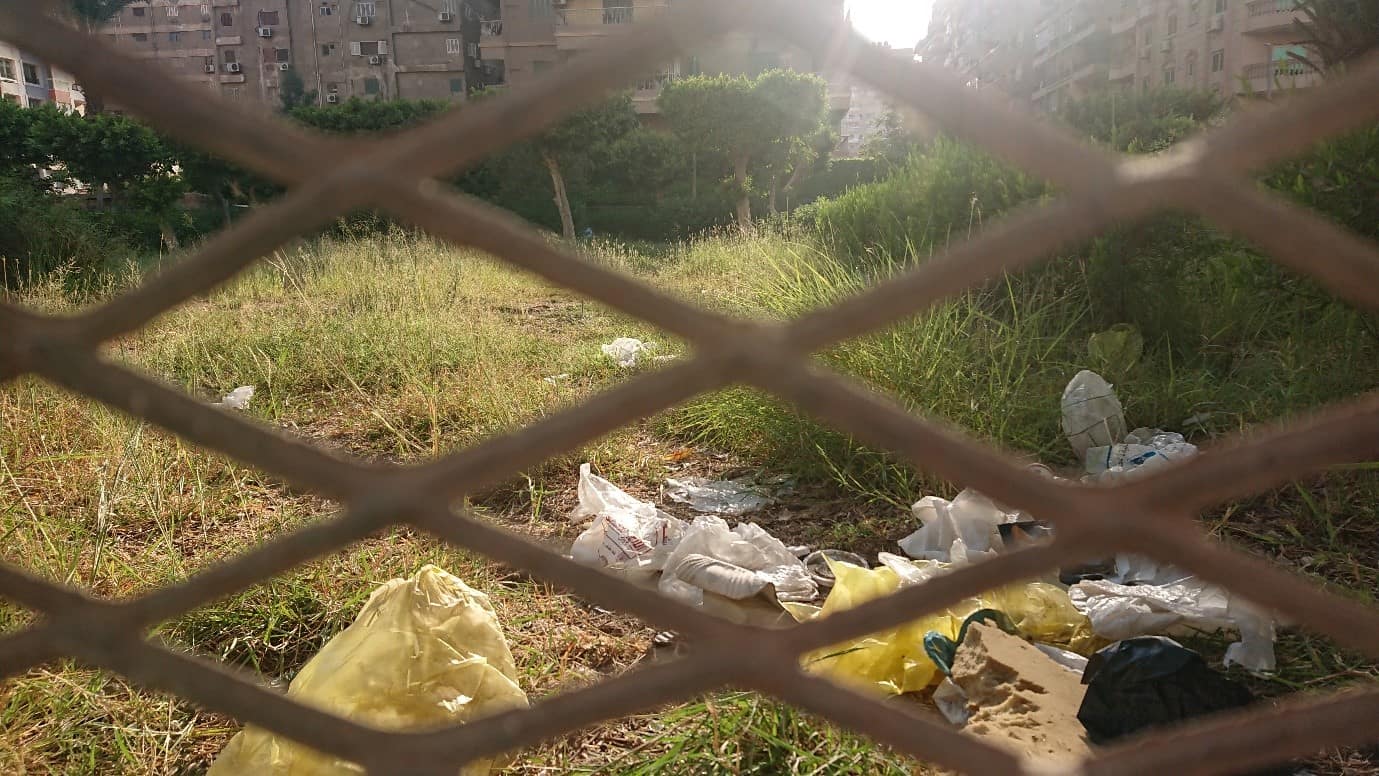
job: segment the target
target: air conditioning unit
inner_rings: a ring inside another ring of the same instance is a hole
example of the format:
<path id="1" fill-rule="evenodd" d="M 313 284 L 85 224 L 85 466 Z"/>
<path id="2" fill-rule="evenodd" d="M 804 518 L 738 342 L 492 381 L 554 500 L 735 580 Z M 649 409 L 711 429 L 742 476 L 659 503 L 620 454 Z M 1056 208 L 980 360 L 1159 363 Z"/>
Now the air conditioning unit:
<path id="1" fill-rule="evenodd" d="M 238 63 L 227 63 L 225 66 L 225 70 L 230 73 L 241 73 L 241 65 Z"/>
<path id="2" fill-rule="evenodd" d="M 257 28 L 257 35 L 261 38 L 272 38 L 274 32 L 273 27 L 261 26 Z"/>
<path id="3" fill-rule="evenodd" d="M 208 64 L 204 66 L 204 72 L 210 74 L 214 74 L 216 71 L 216 66 L 212 64 Z"/>
<path id="4" fill-rule="evenodd" d="M 1209 32 L 1222 32 L 1224 29 L 1224 15 L 1216 15 L 1211 21 L 1209 25 Z"/>
<path id="5" fill-rule="evenodd" d="M 330 93 L 325 96 L 325 101 L 330 104 L 335 104 L 339 102 L 339 95 L 335 93 Z"/>
<path id="6" fill-rule="evenodd" d="M 362 16 L 362 15 L 355 18 L 356 23 L 362 26 L 368 26 L 372 24 L 373 17 L 369 16 Z"/>
<path id="7" fill-rule="evenodd" d="M 438 21 L 446 23 L 454 21 L 454 13 L 447 11 L 440 11 L 438 14 Z"/>
<path id="8" fill-rule="evenodd" d="M 384 61 L 384 57 L 381 55 L 371 55 L 368 60 L 370 65 L 381 65 Z"/>
<path id="9" fill-rule="evenodd" d="M 285 72 L 291 69 L 290 63 L 284 63 L 278 63 L 278 69 Z"/>

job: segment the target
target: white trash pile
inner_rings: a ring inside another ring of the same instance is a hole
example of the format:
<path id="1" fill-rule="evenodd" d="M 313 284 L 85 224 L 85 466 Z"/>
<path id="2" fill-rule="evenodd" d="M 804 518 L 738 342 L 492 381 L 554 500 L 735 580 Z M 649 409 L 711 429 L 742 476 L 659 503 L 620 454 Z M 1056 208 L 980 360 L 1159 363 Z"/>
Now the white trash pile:
<path id="1" fill-rule="evenodd" d="M 646 581 L 660 573 L 658 588 L 663 594 L 692 605 L 701 605 L 705 591 L 731 599 L 742 600 L 763 594 L 785 602 L 813 601 L 819 596 L 818 586 L 796 553 L 755 523 L 741 523 L 731 529 L 723 519 L 709 515 L 698 516 L 689 524 L 623 491 L 605 479 L 593 474 L 588 463 L 581 465 L 578 490 L 579 504 L 570 517 L 578 521 L 594 519 L 574 542 L 570 555 L 581 564 L 612 569 L 632 578 Z M 725 514 L 741 514 L 743 505 L 721 496 L 731 483 L 707 483 L 697 480 L 696 488 L 714 485 L 715 498 L 706 504 Z M 691 500 L 687 490 L 678 491 L 684 499 Z"/>

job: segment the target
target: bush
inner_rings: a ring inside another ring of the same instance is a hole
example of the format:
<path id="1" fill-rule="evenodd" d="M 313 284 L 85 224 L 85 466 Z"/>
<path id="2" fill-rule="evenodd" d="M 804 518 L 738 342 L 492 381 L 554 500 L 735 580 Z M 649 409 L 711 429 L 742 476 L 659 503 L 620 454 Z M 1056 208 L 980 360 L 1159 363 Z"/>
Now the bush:
<path id="1" fill-rule="evenodd" d="M 3 285 L 11 287 L 28 283 L 59 266 L 72 265 L 84 271 L 93 271 L 115 266 L 129 258 L 132 252 L 98 217 L 69 200 L 65 201 L 34 188 L 29 181 L 0 176 L 0 260 L 3 264 Z"/>

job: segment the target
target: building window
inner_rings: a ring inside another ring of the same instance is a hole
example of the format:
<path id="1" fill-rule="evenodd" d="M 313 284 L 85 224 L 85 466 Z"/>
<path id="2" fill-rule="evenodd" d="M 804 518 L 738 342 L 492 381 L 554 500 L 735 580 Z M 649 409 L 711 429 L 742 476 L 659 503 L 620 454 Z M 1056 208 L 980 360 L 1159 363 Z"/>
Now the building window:
<path id="1" fill-rule="evenodd" d="M 238 86 L 229 86 L 225 88 L 225 96 L 230 99 L 235 100 L 239 100 L 242 96 L 242 88 Z"/>
<path id="2" fill-rule="evenodd" d="M 225 64 L 233 64 L 237 63 L 237 51 L 234 49 L 226 49 L 222 51 L 223 60 Z"/>
<path id="3" fill-rule="evenodd" d="M 215 67 L 215 57 L 208 56 L 203 58 L 203 67 L 210 70 L 210 71 L 214 71 Z"/>
<path id="4" fill-rule="evenodd" d="M 1175 83 L 1176 79 L 1175 67 L 1164 68 L 1163 75 L 1163 83 L 1166 85 L 1171 85 Z"/>
<path id="5" fill-rule="evenodd" d="M 1227 8 L 1227 0 L 1215 0 L 1215 13 L 1220 14 L 1225 12 Z"/>
<path id="6" fill-rule="evenodd" d="M 455 55 L 460 54 L 462 50 L 461 39 L 459 38 L 446 38 L 446 53 L 450 55 Z"/>
<path id="7" fill-rule="evenodd" d="M 27 84 L 36 85 L 41 85 L 42 83 L 37 66 L 29 63 L 23 63 L 22 68 L 24 80 Z"/>
<path id="8" fill-rule="evenodd" d="M 1150 80 L 1147 76 L 1142 79 L 1142 92 L 1147 94 L 1150 90 Z"/>
<path id="9" fill-rule="evenodd" d="M 352 54 L 355 56 L 373 56 L 387 53 L 386 48 L 386 43 L 382 41 L 351 42 Z"/>
<path id="10" fill-rule="evenodd" d="M 144 17 L 147 10 L 143 7 L 135 7 L 131 8 L 131 12 L 134 17 Z"/>
<path id="11" fill-rule="evenodd" d="M 201 36 L 202 40 L 208 41 L 212 39 L 212 32 L 209 30 L 201 30 Z"/>
<path id="12" fill-rule="evenodd" d="M 324 57 L 332 56 L 336 50 L 336 43 L 327 43 L 320 46 L 320 54 Z"/>
<path id="13" fill-rule="evenodd" d="M 180 42 L 181 38 L 181 31 L 173 31 L 168 33 L 169 42 L 175 43 Z"/>
<path id="14" fill-rule="evenodd" d="M 1200 19 L 1201 13 L 1200 0 L 1191 0 L 1188 13 L 1188 25 L 1189 27 L 1197 25 Z"/>
<path id="15" fill-rule="evenodd" d="M 275 61 L 279 63 L 286 63 L 290 62 L 290 50 L 285 48 L 277 48 L 275 51 Z"/>
<path id="16" fill-rule="evenodd" d="M 474 42 L 467 43 L 467 49 L 468 55 L 472 58 L 478 58 L 479 56 L 478 44 Z"/>
<path id="17" fill-rule="evenodd" d="M 320 16 L 331 16 L 333 13 L 333 7 L 325 3 L 324 2 L 320 8 Z"/>
<path id="18" fill-rule="evenodd" d="M 1212 53 L 1211 72 L 1216 73 L 1224 70 L 1224 49 L 1218 49 Z"/>
<path id="19" fill-rule="evenodd" d="M 258 16 L 259 26 L 276 26 L 280 24 L 279 11 L 260 11 Z"/>
<path id="20" fill-rule="evenodd" d="M 363 79 L 363 90 L 365 95 L 378 95 L 380 92 L 380 83 L 378 79 L 370 77 Z"/>
<path id="21" fill-rule="evenodd" d="M 1167 25 L 1167 34 L 1171 36 L 1177 33 L 1178 29 L 1178 18 L 1176 14 L 1168 16 Z"/>
<path id="22" fill-rule="evenodd" d="M 355 13 L 356 17 L 365 18 L 374 18 L 376 15 L 376 4 L 371 0 L 363 2 L 357 2 L 355 5 Z"/>
<path id="23" fill-rule="evenodd" d="M 1195 76 L 1196 64 L 1197 57 L 1195 51 L 1189 53 L 1186 60 L 1186 74 L 1190 77 Z"/>
<path id="24" fill-rule="evenodd" d="M 460 78 L 453 78 L 449 80 L 450 92 L 453 94 L 459 94 L 463 92 L 464 88 L 464 81 Z"/>
<path id="25" fill-rule="evenodd" d="M 136 42 L 145 42 L 149 39 L 147 33 L 137 32 L 131 34 L 132 40 Z"/>
<path id="26" fill-rule="evenodd" d="M 234 26 L 234 22 L 233 15 L 227 11 L 220 14 L 220 26 L 226 28 L 230 28 Z"/>
<path id="27" fill-rule="evenodd" d="M 14 65 L 14 61 L 9 59 L 0 59 L 0 80 L 12 81 L 16 80 Z"/>
<path id="28" fill-rule="evenodd" d="M 552 0 L 529 0 L 529 14 L 532 19 L 547 19 L 554 16 L 554 9 Z"/>
<path id="29" fill-rule="evenodd" d="M 328 94 L 339 94 L 339 84 L 336 82 L 328 82 L 326 85 L 326 89 Z"/>
<path id="30" fill-rule="evenodd" d="M 1144 39 L 1143 41 L 1144 45 L 1150 45 L 1152 38 L 1152 25 L 1146 25 L 1144 28 Z"/>

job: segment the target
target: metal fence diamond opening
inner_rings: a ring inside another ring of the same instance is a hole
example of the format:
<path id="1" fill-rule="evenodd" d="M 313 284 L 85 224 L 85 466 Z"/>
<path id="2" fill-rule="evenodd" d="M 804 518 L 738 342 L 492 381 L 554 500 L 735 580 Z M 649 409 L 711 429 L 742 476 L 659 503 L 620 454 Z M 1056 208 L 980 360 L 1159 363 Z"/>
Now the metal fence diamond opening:
<path id="1" fill-rule="evenodd" d="M 1362 397 L 1301 422 L 1253 434 L 1143 481 L 1107 490 L 1052 484 L 939 422 L 917 418 L 844 377 L 811 365 L 811 353 L 923 311 L 939 301 L 1097 234 L 1115 222 L 1142 219 L 1167 206 L 1196 213 L 1243 237 L 1352 302 L 1379 310 L 1379 248 L 1252 185 L 1248 173 L 1379 118 L 1379 63 L 1370 63 L 1320 90 L 1149 159 L 1120 159 L 1090 148 L 1065 133 L 963 87 L 931 65 L 899 62 L 781 0 L 695 0 L 571 62 L 558 75 L 444 117 L 383 143 L 329 138 L 242 112 L 161 75 L 46 16 L 33 0 L 0 0 L 5 37 L 58 63 L 169 134 L 289 186 L 289 193 L 209 240 L 195 255 L 98 308 L 71 318 L 48 317 L 0 304 L 0 381 L 32 373 L 346 505 L 339 518 L 298 531 L 174 585 L 126 602 L 99 601 L 0 563 L 0 595 L 42 615 L 36 626 L 0 639 L 0 678 L 67 656 L 365 766 L 370 773 L 451 774 L 468 760 L 533 744 L 599 722 L 731 685 L 770 694 L 930 763 L 971 773 L 1013 773 L 1038 767 L 941 724 L 801 672 L 798 658 L 808 651 L 882 629 L 1098 551 L 1131 550 L 1176 564 L 1372 658 L 1379 658 L 1379 612 L 1326 592 L 1270 565 L 1212 543 L 1191 519 L 1201 509 L 1332 464 L 1362 460 L 1379 448 L 1379 396 Z M 743 25 L 816 52 L 846 47 L 851 71 L 953 133 L 1058 186 L 1061 199 L 1019 211 L 926 264 L 846 301 L 783 325 L 736 320 L 707 312 L 556 247 L 514 219 L 436 182 L 624 84 L 618 73 L 645 72 L 696 43 Z M 100 357 L 99 346 L 229 279 L 285 242 L 356 208 L 378 208 L 450 242 L 479 249 L 684 338 L 696 347 L 694 359 L 636 379 L 518 431 L 425 465 L 401 469 L 345 460 L 223 412 Z M 939 477 L 968 485 L 1055 524 L 1056 541 L 965 569 L 821 621 L 774 633 L 731 624 L 587 568 L 451 508 L 457 499 L 624 425 L 702 393 L 735 384 L 763 388 L 870 444 L 893 451 Z M 422 733 L 387 733 L 299 705 L 248 676 L 147 640 L 151 627 L 396 524 L 407 524 L 688 636 L 696 646 L 687 656 L 460 727 Z M 1081 766 L 1084 773 L 1230 772 L 1379 738 L 1379 690 L 1367 688 L 1221 717 L 1106 750 Z"/>

